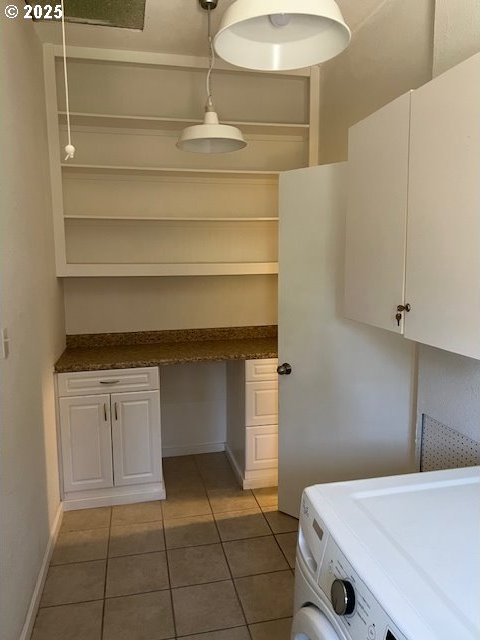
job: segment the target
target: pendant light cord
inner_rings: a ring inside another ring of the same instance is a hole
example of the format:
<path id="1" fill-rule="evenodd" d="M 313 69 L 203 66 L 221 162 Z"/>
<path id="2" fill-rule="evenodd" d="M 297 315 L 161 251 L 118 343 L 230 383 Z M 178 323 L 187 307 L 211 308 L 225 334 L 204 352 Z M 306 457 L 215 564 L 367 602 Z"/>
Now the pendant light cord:
<path id="1" fill-rule="evenodd" d="M 70 110 L 69 103 L 69 89 L 68 84 L 67 61 L 66 47 L 65 26 L 65 19 L 64 0 L 61 0 L 62 14 L 61 22 L 62 28 L 63 57 L 64 79 L 65 84 L 66 106 L 67 125 L 68 139 L 68 143 L 65 148 L 66 155 L 65 160 L 66 161 L 74 158 L 75 148 L 72 144 L 71 139 Z"/>
<path id="2" fill-rule="evenodd" d="M 207 111 L 213 111 L 213 99 L 211 89 L 211 77 L 212 73 L 215 63 L 215 55 L 212 32 L 211 29 L 211 7 L 209 6 L 207 11 L 208 15 L 208 32 L 209 54 L 209 67 L 206 79 L 207 103 L 206 107 Z"/>

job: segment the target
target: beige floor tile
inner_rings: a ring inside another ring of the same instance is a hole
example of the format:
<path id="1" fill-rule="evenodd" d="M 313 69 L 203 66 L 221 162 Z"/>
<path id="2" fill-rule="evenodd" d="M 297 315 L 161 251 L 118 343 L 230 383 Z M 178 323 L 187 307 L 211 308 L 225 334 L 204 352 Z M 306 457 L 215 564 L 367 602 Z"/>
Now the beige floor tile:
<path id="1" fill-rule="evenodd" d="M 263 536 L 271 534 L 270 529 L 259 507 L 255 509 L 215 514 L 215 518 L 220 534 L 222 541 L 237 540 Z"/>
<path id="2" fill-rule="evenodd" d="M 282 550 L 286 557 L 291 568 L 295 567 L 296 552 L 297 542 L 297 533 L 283 533 L 275 536 Z"/>
<path id="3" fill-rule="evenodd" d="M 167 561 L 165 551 L 140 555 L 111 558 L 108 563 L 106 590 L 106 596 L 110 597 L 137 594 L 152 591 L 157 591 L 169 588 Z"/>
<path id="4" fill-rule="evenodd" d="M 201 472 L 207 469 L 229 469 L 231 468 L 226 455 L 225 452 L 220 452 L 211 453 L 203 454 L 199 454 L 195 455 L 195 461 Z"/>
<path id="5" fill-rule="evenodd" d="M 123 505 L 113 507 L 111 526 L 115 526 L 144 523 L 162 520 L 161 501 L 153 501 L 149 502 Z"/>
<path id="6" fill-rule="evenodd" d="M 214 513 L 219 513 L 236 511 L 254 509 L 257 507 L 256 501 L 251 491 L 246 491 L 239 489 L 214 489 L 208 491 L 208 496 Z"/>
<path id="7" fill-rule="evenodd" d="M 45 609 L 40 609 L 35 624 L 31 640 L 100 640 L 102 624 L 103 601 L 83 603 L 52 607 Z"/>
<path id="8" fill-rule="evenodd" d="M 245 626 L 240 627 L 207 633 L 203 633 L 198 635 L 186 636 L 183 637 L 182 640 L 250 640 L 250 636 L 248 630 L 249 629 Z"/>
<path id="9" fill-rule="evenodd" d="M 114 557 L 130 555 L 136 555 L 164 550 L 165 546 L 163 528 L 163 521 L 156 521 L 158 522 L 144 523 L 112 527 L 110 535 L 109 556 Z"/>
<path id="10" fill-rule="evenodd" d="M 279 572 L 235 579 L 236 586 L 247 620 L 249 624 L 288 617 L 292 616 L 294 578 L 292 572 L 288 570 Z"/>
<path id="11" fill-rule="evenodd" d="M 224 580 L 230 578 L 228 567 L 221 544 L 213 544 L 204 546 L 180 548 L 167 551 L 171 584 L 172 588 Z"/>
<path id="12" fill-rule="evenodd" d="M 238 490 L 241 488 L 231 469 L 220 469 L 210 468 L 212 469 L 207 469 L 201 472 L 203 482 L 207 490 L 222 489 L 227 489 Z"/>
<path id="13" fill-rule="evenodd" d="M 276 507 L 267 507 L 263 508 L 263 512 L 271 528 L 274 533 L 282 533 L 297 532 L 298 528 L 298 520 L 282 512 L 278 511 Z"/>
<path id="14" fill-rule="evenodd" d="M 82 530 L 90 530 L 100 528 L 108 528 L 110 525 L 111 511 L 111 507 L 101 507 L 101 508 L 78 510 L 74 511 L 68 511 L 64 513 L 61 528 L 61 532 Z"/>
<path id="15" fill-rule="evenodd" d="M 102 560 L 91 562 L 54 566 L 49 569 L 40 605 L 42 607 L 91 601 L 103 598 L 104 592 L 106 561 Z"/>
<path id="16" fill-rule="evenodd" d="M 167 494 L 167 500 L 163 501 L 162 507 L 165 520 L 175 518 L 179 518 L 211 514 L 211 510 L 209 502 L 203 490 L 193 493 L 191 492 L 179 494 Z"/>
<path id="17" fill-rule="evenodd" d="M 178 636 L 196 634 L 244 625 L 245 621 L 231 580 L 209 584 L 180 588 L 172 590 L 175 617 Z"/>
<path id="18" fill-rule="evenodd" d="M 233 576 L 238 577 L 284 570 L 288 569 L 288 565 L 273 536 L 255 538 L 224 543 L 225 553 Z"/>
<path id="19" fill-rule="evenodd" d="M 165 522 L 165 535 L 167 548 L 169 549 L 200 545 L 211 544 L 219 542 L 219 538 L 213 517 L 212 515 L 208 514 L 207 515 L 193 516 L 186 518 L 167 519 Z"/>
<path id="20" fill-rule="evenodd" d="M 105 559 L 107 555 L 109 532 L 108 528 L 100 529 L 72 531 L 67 531 L 60 533 L 52 556 L 51 563 L 53 565 L 96 560 Z"/>
<path id="21" fill-rule="evenodd" d="M 165 640 L 175 637 L 171 603 L 170 591 L 161 591 L 152 593 L 107 599 L 105 603 L 105 611 L 103 640 Z"/>
<path id="22" fill-rule="evenodd" d="M 269 488 L 255 489 L 254 488 L 253 492 L 256 499 L 261 507 L 270 507 L 278 505 L 278 488 L 276 487 Z"/>
<path id="23" fill-rule="evenodd" d="M 255 624 L 249 627 L 251 635 L 253 640 L 290 640 L 291 636 L 292 618 L 285 619 Z"/>

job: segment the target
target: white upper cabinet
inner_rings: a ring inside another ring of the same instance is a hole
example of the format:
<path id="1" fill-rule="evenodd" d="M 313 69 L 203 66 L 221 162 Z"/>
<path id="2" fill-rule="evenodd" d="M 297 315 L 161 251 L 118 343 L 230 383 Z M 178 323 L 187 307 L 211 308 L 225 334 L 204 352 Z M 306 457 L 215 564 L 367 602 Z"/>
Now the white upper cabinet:
<path id="1" fill-rule="evenodd" d="M 416 341 L 475 358 L 480 360 L 480 55 L 476 55 L 426 85 L 414 93 L 412 100 L 411 140 L 406 299 L 413 306 L 406 323 L 405 336 Z"/>
<path id="2" fill-rule="evenodd" d="M 480 54 L 477 54 L 419 89 L 396 100 L 351 129 L 349 155 L 349 202 L 346 243 L 345 315 L 349 318 L 401 333 L 409 339 L 480 360 Z M 408 312 L 402 308 L 396 319 L 397 305 L 406 305 Z"/>
<path id="3" fill-rule="evenodd" d="M 403 320 L 398 323 L 396 319 L 397 307 L 404 299 L 405 250 L 406 232 L 410 114 L 411 91 L 352 127 L 349 134 L 348 191 L 348 205 L 346 235 L 345 311 L 346 317 L 399 333 L 403 330 Z"/>

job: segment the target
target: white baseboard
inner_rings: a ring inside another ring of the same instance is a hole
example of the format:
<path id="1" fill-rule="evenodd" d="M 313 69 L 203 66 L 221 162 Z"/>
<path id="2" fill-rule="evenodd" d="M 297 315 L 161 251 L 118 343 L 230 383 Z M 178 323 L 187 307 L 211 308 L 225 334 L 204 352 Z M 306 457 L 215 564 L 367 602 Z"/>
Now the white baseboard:
<path id="1" fill-rule="evenodd" d="M 276 468 L 253 471 L 247 471 L 243 472 L 228 444 L 226 442 L 225 449 L 227 457 L 231 465 L 235 475 L 240 485 L 244 490 L 265 488 L 278 486 L 278 469 Z"/>
<path id="2" fill-rule="evenodd" d="M 159 482 L 142 485 L 134 485 L 86 491 L 66 493 L 64 497 L 64 510 L 67 511 L 108 506 L 111 506 L 159 500 L 164 500 L 166 495 L 164 482 Z"/>
<path id="3" fill-rule="evenodd" d="M 162 446 L 162 457 L 171 457 L 209 453 L 221 452 L 225 450 L 225 443 L 221 442 L 222 443 L 208 443 L 169 447 Z"/>
<path id="4" fill-rule="evenodd" d="M 42 563 L 37 579 L 22 631 L 18 640 L 29 640 L 32 633 L 42 594 L 50 562 L 59 532 L 62 521 L 63 511 L 63 503 L 60 503 L 51 529 L 49 540 L 47 545 Z"/>

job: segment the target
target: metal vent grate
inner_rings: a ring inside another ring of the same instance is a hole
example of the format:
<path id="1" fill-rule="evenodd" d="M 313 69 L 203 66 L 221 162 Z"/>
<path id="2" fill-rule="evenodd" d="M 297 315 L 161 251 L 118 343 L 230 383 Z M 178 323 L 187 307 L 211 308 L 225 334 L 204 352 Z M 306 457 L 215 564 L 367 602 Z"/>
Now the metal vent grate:
<path id="1" fill-rule="evenodd" d="M 421 465 L 421 471 L 427 471 L 474 466 L 480 464 L 480 443 L 424 414 L 422 422 Z"/>

